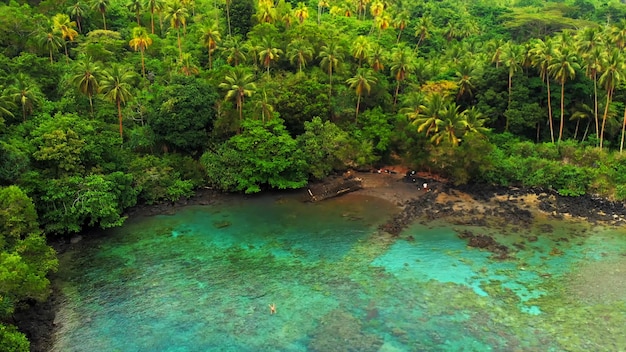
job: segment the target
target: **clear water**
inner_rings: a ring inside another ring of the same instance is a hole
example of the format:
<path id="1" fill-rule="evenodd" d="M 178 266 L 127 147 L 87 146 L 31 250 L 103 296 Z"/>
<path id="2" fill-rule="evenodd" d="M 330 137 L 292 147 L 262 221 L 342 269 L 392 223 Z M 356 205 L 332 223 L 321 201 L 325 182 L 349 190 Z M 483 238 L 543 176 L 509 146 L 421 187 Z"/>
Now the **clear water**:
<path id="1" fill-rule="evenodd" d="M 352 194 L 315 204 L 301 203 L 297 198 L 265 196 L 218 205 L 188 207 L 172 215 L 136 219 L 98 239 L 87 240 L 62 255 L 58 280 L 64 299 L 57 317 L 54 351 L 496 351 L 618 351 L 626 349 L 626 285 L 626 232 L 622 229 L 593 227 L 584 223 L 539 221 L 531 230 L 464 228 L 443 223 L 414 224 L 397 239 L 378 232 L 376 227 L 398 211 L 391 203 Z M 514 248 L 513 259 L 503 261 L 491 259 L 491 253 L 468 247 L 456 234 L 464 229 L 491 234 L 500 242 Z M 270 315 L 269 304 L 276 304 L 276 315 Z M 538 241 L 527 241 L 529 235 L 538 235 Z M 554 231 L 545 231 L 547 222 Z"/>

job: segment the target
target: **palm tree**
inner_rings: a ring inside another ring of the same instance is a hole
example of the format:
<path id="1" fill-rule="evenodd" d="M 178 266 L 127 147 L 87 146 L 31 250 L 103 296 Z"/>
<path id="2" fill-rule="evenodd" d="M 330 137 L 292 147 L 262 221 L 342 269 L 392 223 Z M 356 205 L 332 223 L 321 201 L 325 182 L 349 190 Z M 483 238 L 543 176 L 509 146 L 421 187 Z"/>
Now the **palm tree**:
<path id="1" fill-rule="evenodd" d="M 221 40 L 221 35 L 219 31 L 218 25 L 219 24 L 215 23 L 209 26 L 207 25 L 201 28 L 202 37 L 202 41 L 208 51 L 209 59 L 209 69 L 212 69 L 212 52 L 216 49 L 218 44 Z"/>
<path id="2" fill-rule="evenodd" d="M 179 51 L 179 56 L 182 61 L 182 50 L 180 34 L 180 27 L 186 25 L 186 21 L 188 16 L 188 12 L 180 0 L 173 0 L 168 2 L 166 8 L 166 18 L 169 19 L 172 28 L 176 29 L 177 33 L 177 39 Z"/>
<path id="3" fill-rule="evenodd" d="M 400 85 L 415 68 L 414 55 L 412 51 L 406 45 L 401 44 L 396 47 L 392 49 L 391 60 L 392 60 L 391 73 L 393 73 L 397 82 L 396 88 L 394 96 L 394 108 L 395 108 L 400 87 Z"/>
<path id="4" fill-rule="evenodd" d="M 370 11 L 371 15 L 375 18 L 381 15 L 383 15 L 382 14 L 384 10 L 384 6 L 383 2 L 379 0 L 375 0 L 371 5 L 370 7 Z"/>
<path id="5" fill-rule="evenodd" d="M 502 59 L 504 64 L 508 69 L 508 100 L 507 109 L 511 108 L 510 107 L 511 101 L 512 83 L 512 79 L 515 73 L 521 68 L 520 64 L 522 60 L 523 56 L 523 47 L 518 45 L 513 44 L 512 42 L 508 42 L 505 46 L 502 53 Z M 505 131 L 508 131 L 509 122 L 507 116 L 505 126 Z"/>
<path id="6" fill-rule="evenodd" d="M 419 21 L 415 29 L 415 35 L 418 39 L 415 47 L 414 52 L 417 52 L 419 47 L 423 40 L 429 38 L 431 29 L 433 26 L 432 20 L 427 16 L 422 16 Z"/>
<path id="7" fill-rule="evenodd" d="M 321 46 L 321 50 L 317 56 L 322 59 L 320 63 L 322 68 L 326 68 L 329 75 L 329 101 L 332 95 L 332 76 L 333 70 L 336 70 L 343 57 L 342 49 L 335 41 L 331 41 L 328 45 Z"/>
<path id="8" fill-rule="evenodd" d="M 287 46 L 287 55 L 291 63 L 294 64 L 297 62 L 299 72 L 302 73 L 302 69 L 306 66 L 306 63 L 312 59 L 314 54 L 312 45 L 307 41 L 303 39 L 295 39 Z"/>
<path id="9" fill-rule="evenodd" d="M 131 94 L 132 85 L 135 75 L 132 71 L 126 70 L 122 65 L 114 64 L 107 70 L 103 72 L 103 77 L 100 83 L 100 91 L 105 99 L 115 104 L 118 110 L 118 114 L 120 137 L 123 138 L 123 119 L 121 105 L 124 104 L 132 98 L 132 92 Z"/>
<path id="10" fill-rule="evenodd" d="M 261 23 L 273 23 L 276 21 L 278 14 L 276 9 L 272 0 L 260 0 L 258 4 L 258 8 L 256 16 L 257 16 L 257 20 Z"/>
<path id="11" fill-rule="evenodd" d="M 321 15 L 323 11 L 323 8 L 328 8 L 329 6 L 329 4 L 327 0 L 319 0 L 318 3 L 318 12 L 317 21 L 318 27 L 321 23 Z"/>
<path id="12" fill-rule="evenodd" d="M 561 103 L 560 107 L 561 111 L 561 117 L 559 132 L 558 142 L 559 144 L 562 138 L 564 122 L 564 87 L 566 80 L 575 78 L 576 69 L 581 68 L 577 62 L 577 55 L 567 46 L 563 46 L 556 51 L 556 55 L 552 63 L 548 66 L 548 70 L 555 79 L 561 83 Z"/>
<path id="13" fill-rule="evenodd" d="M 160 13 L 164 8 L 165 4 L 164 0 L 144 0 L 143 7 L 148 9 L 150 10 L 151 20 L 151 34 L 154 34 L 154 15 L 155 11 Z"/>
<path id="14" fill-rule="evenodd" d="M 305 4 L 304 2 L 298 2 L 297 8 L 294 10 L 294 14 L 300 24 L 301 24 L 309 17 L 308 8 Z"/>
<path id="15" fill-rule="evenodd" d="M 243 108 L 244 100 L 246 96 L 250 97 L 257 89 L 256 85 L 253 81 L 254 75 L 245 71 L 238 67 L 226 74 L 225 81 L 220 84 L 219 87 L 226 90 L 225 100 L 235 100 L 236 106 L 239 113 L 240 121 L 243 119 Z"/>
<path id="16" fill-rule="evenodd" d="M 16 108 L 16 106 L 13 100 L 13 95 L 10 89 L 6 89 L 4 86 L 0 85 L 0 122 L 2 122 L 1 116 L 5 116 L 12 117 L 14 116 L 10 109 Z"/>
<path id="17" fill-rule="evenodd" d="M 266 91 L 264 89 L 262 92 L 262 97 L 261 99 L 256 101 L 256 103 L 255 107 L 260 110 L 262 119 L 263 122 L 271 120 L 272 117 L 274 112 L 274 108 L 269 102 Z"/>
<path id="18" fill-rule="evenodd" d="M 406 10 L 402 10 L 397 14 L 393 20 L 393 24 L 394 28 L 398 29 L 399 31 L 397 38 L 396 44 L 400 42 L 400 39 L 403 32 L 406 28 L 410 19 L 410 15 L 408 11 Z"/>
<path id="19" fill-rule="evenodd" d="M 352 46 L 352 56 L 358 60 L 358 68 L 361 68 L 362 61 L 367 59 L 368 55 L 371 50 L 371 44 L 367 36 L 358 36 L 354 42 Z"/>
<path id="20" fill-rule="evenodd" d="M 127 0 L 126 6 L 131 12 L 135 13 L 137 24 L 139 26 L 141 26 L 140 19 L 140 15 L 141 11 L 143 8 L 143 4 L 142 0 Z"/>
<path id="21" fill-rule="evenodd" d="M 615 48 L 608 56 L 604 64 L 604 70 L 599 79 L 599 83 L 604 86 L 607 93 L 607 95 L 600 135 L 600 149 L 602 149 L 606 122 L 609 112 L 609 108 L 615 87 L 624 79 L 624 75 L 626 74 L 625 61 L 619 49 Z"/>
<path id="22" fill-rule="evenodd" d="M 386 59 L 386 52 L 384 48 L 377 44 L 372 47 L 371 54 L 368 59 L 371 68 L 376 72 L 382 71 L 385 67 L 384 62 Z"/>
<path id="23" fill-rule="evenodd" d="M 84 4 L 79 1 L 75 1 L 77 2 L 69 6 L 66 11 L 68 12 L 70 16 L 74 18 L 76 22 L 78 27 L 78 31 L 82 33 L 81 20 L 84 16 L 84 15 L 87 11 L 87 9 Z"/>
<path id="24" fill-rule="evenodd" d="M 624 49 L 626 46 L 626 19 L 622 19 L 610 28 L 610 38 L 613 43 L 620 49 Z"/>
<path id="25" fill-rule="evenodd" d="M 360 68 L 354 77 L 350 78 L 346 81 L 350 86 L 350 88 L 355 89 L 357 96 L 357 101 L 355 118 L 355 122 L 358 122 L 358 117 L 361 98 L 364 91 L 369 94 L 371 90 L 371 85 L 377 81 L 372 70 L 368 69 Z"/>
<path id="26" fill-rule="evenodd" d="M 464 96 L 466 94 L 471 97 L 473 94 L 474 85 L 471 81 L 475 72 L 475 68 L 474 67 L 475 63 L 470 61 L 468 58 L 460 62 L 455 73 L 458 78 L 457 85 L 458 83 L 459 90 L 457 94 L 457 100 Z"/>
<path id="27" fill-rule="evenodd" d="M 277 60 L 283 53 L 283 51 L 275 46 L 273 42 L 273 38 L 270 36 L 262 37 L 262 41 L 261 45 L 262 49 L 259 53 L 259 59 L 263 64 L 266 68 L 268 77 L 269 77 L 270 67 L 271 63 Z"/>
<path id="28" fill-rule="evenodd" d="M 602 64 L 606 56 L 606 52 L 604 49 L 604 44 L 605 40 L 600 31 L 595 28 L 589 27 L 585 27 L 577 34 L 578 47 L 578 51 L 581 55 L 583 60 L 586 74 L 594 83 L 594 115 L 596 135 L 599 135 L 598 97 L 598 76 L 602 71 Z"/>
<path id="29" fill-rule="evenodd" d="M 487 122 L 487 118 L 474 106 L 462 112 L 465 116 L 466 128 L 466 133 L 484 135 L 490 131 L 490 129 L 484 126 Z"/>
<path id="30" fill-rule="evenodd" d="M 180 68 L 180 72 L 184 74 L 186 76 L 197 75 L 199 72 L 198 66 L 195 63 L 195 61 L 190 53 L 183 53 L 183 57 L 181 59 L 177 60 L 177 63 Z"/>
<path id="31" fill-rule="evenodd" d="M 18 73 L 14 79 L 14 84 L 8 88 L 7 93 L 12 99 L 15 102 L 20 105 L 22 109 L 23 119 L 25 121 L 28 114 L 32 113 L 36 105 L 42 100 L 42 96 L 37 87 L 30 78 L 30 77 L 22 73 Z"/>
<path id="32" fill-rule="evenodd" d="M 226 61 L 230 64 L 235 66 L 239 65 L 240 62 L 244 62 L 246 60 L 246 56 L 244 52 L 244 46 L 239 36 L 233 36 L 235 37 L 228 36 L 222 44 L 222 50 L 227 53 L 227 57 Z"/>
<path id="33" fill-rule="evenodd" d="M 78 32 L 73 28 L 76 27 L 76 22 L 70 20 L 69 16 L 65 14 L 58 14 L 53 17 L 53 29 L 59 33 L 63 39 L 63 43 L 65 50 L 66 58 L 66 62 L 69 63 L 69 57 L 67 49 L 66 38 L 73 42 L 77 35 L 78 37 Z"/>
<path id="34" fill-rule="evenodd" d="M 102 68 L 88 56 L 83 56 L 81 60 L 77 61 L 72 71 L 72 74 L 70 78 L 70 82 L 77 87 L 79 92 L 87 96 L 89 100 L 92 117 L 94 113 L 93 108 L 93 96 L 97 94 L 99 90 L 99 80 L 102 74 Z"/>
<path id="35" fill-rule="evenodd" d="M 53 63 L 53 52 L 58 52 L 58 49 L 63 46 L 63 39 L 60 35 L 60 33 L 56 31 L 51 28 L 51 30 L 42 32 L 38 35 L 38 39 L 39 45 L 48 50 L 49 53 L 50 63 Z"/>
<path id="36" fill-rule="evenodd" d="M 530 51 L 532 65 L 538 68 L 541 78 L 546 82 L 547 90 L 547 100 L 550 132 L 551 136 L 551 142 L 554 143 L 554 135 L 551 100 L 550 77 L 548 67 L 554 58 L 556 50 L 554 41 L 548 38 L 544 41 L 538 38 Z"/>
<path id="37" fill-rule="evenodd" d="M 430 141 L 438 145 L 443 141 L 447 141 L 451 145 L 455 147 L 458 146 L 461 141 L 461 137 L 466 133 L 467 123 L 465 114 L 459 112 L 459 107 L 453 102 L 444 105 L 443 109 L 439 113 L 439 119 L 437 122 L 437 130 L 432 137 Z"/>
<path id="38" fill-rule="evenodd" d="M 502 61 L 501 56 L 506 43 L 501 39 L 497 38 L 499 39 L 493 39 L 487 42 L 486 45 L 488 51 L 494 53 L 491 57 L 491 63 L 495 63 L 496 64 L 496 68 L 498 68 Z"/>
<path id="39" fill-rule="evenodd" d="M 103 21 L 103 29 L 107 31 L 106 19 L 105 15 L 108 8 L 110 4 L 109 0 L 92 0 L 92 4 L 91 7 L 101 13 Z"/>
<path id="40" fill-rule="evenodd" d="M 229 37 L 232 37 L 231 18 L 230 17 L 230 8 L 232 1 L 233 0 L 225 0 L 226 7 L 227 21 L 228 29 L 228 33 Z M 217 20 L 219 20 L 218 18 Z"/>
<path id="41" fill-rule="evenodd" d="M 413 116 L 414 119 L 412 123 L 413 124 L 418 126 L 417 133 L 425 132 L 426 136 L 428 136 L 432 133 L 438 132 L 438 129 L 441 122 L 440 116 L 445 104 L 443 96 L 439 93 L 432 93 L 425 98 L 426 104 L 419 107 L 419 113 Z"/>
<path id="42" fill-rule="evenodd" d="M 382 31 L 388 29 L 392 21 L 392 20 L 389 14 L 385 13 L 375 18 L 375 25 L 378 30 L 378 37 L 380 38 Z"/>
<path id="43" fill-rule="evenodd" d="M 588 123 L 582 138 L 581 141 L 585 140 L 589 127 L 590 123 L 590 119 L 594 114 L 594 109 L 590 108 L 587 104 L 581 103 L 576 105 L 575 110 L 571 116 L 570 121 L 576 120 L 576 125 L 575 129 L 574 138 L 576 141 L 579 128 L 580 121 L 585 119 L 589 119 Z"/>
<path id="44" fill-rule="evenodd" d="M 145 64 L 144 55 L 145 49 L 149 47 L 153 42 L 149 35 L 148 36 L 147 30 L 143 27 L 135 27 L 133 30 L 133 39 L 128 43 L 135 51 L 140 51 L 141 55 L 142 71 L 142 77 L 145 77 Z"/>

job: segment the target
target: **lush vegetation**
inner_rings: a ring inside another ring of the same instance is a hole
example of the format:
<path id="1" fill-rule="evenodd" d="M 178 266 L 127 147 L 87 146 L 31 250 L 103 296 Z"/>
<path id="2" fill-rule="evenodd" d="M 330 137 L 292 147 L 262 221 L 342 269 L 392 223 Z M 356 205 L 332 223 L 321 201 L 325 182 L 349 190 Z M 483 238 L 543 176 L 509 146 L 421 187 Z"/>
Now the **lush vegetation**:
<path id="1" fill-rule="evenodd" d="M 56 268 L 53 251 L 45 245 L 45 237 L 75 233 L 88 226 L 113 227 L 124 222 L 124 210 L 136 204 L 172 201 L 192 194 L 196 188 L 207 185 L 230 191 L 257 192 L 265 188 L 296 188 L 337 171 L 395 162 L 442 174 L 456 183 L 477 182 L 551 188 L 565 195 L 592 193 L 615 199 L 626 199 L 626 162 L 622 155 L 626 125 L 626 6 L 619 1 L 579 0 L 544 1 L 526 0 L 404 0 L 311 1 L 231 0 L 35 0 L 0 4 L 0 294 L 0 321 L 7 321 L 20 302 L 45 299 L 48 293 L 47 273 Z M 0 346 L 9 351 L 28 350 L 28 341 L 10 325 L 0 325 Z"/>

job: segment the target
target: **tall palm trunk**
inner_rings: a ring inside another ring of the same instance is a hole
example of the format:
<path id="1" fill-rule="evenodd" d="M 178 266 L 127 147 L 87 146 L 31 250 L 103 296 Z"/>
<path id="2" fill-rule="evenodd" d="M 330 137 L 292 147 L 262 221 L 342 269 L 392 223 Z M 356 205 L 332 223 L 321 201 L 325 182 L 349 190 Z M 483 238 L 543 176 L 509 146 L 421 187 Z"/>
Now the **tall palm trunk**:
<path id="1" fill-rule="evenodd" d="M 563 130 L 564 124 L 564 88 L 565 80 L 564 78 L 561 82 L 561 99 L 560 106 L 561 112 L 560 119 L 561 117 L 560 125 L 558 142 L 556 143 L 560 143 L 562 139 Z"/>
<path id="2" fill-rule="evenodd" d="M 361 94 L 358 94 L 356 109 L 355 122 L 358 122 L 358 117 L 360 105 L 361 98 Z"/>
<path id="3" fill-rule="evenodd" d="M 103 24 L 104 30 L 107 30 L 106 20 L 105 16 L 105 12 L 101 12 L 103 21 Z"/>
<path id="4" fill-rule="evenodd" d="M 603 147 L 604 134 L 606 121 L 608 115 L 608 111 L 610 103 L 612 93 L 612 89 L 610 89 L 607 93 L 607 97 L 605 109 L 603 116 L 600 138 L 600 149 L 604 148 Z"/>
<path id="5" fill-rule="evenodd" d="M 117 98 L 116 101 L 118 112 L 119 127 L 120 133 L 120 137 L 123 138 L 123 125 L 122 118 L 121 103 L 121 99 Z"/>
<path id="6" fill-rule="evenodd" d="M 550 128 L 551 142 L 554 143 L 553 119 L 552 117 L 551 96 L 550 84 L 550 80 L 548 75 L 546 75 L 547 90 L 548 100 L 549 123 Z"/>
<path id="7" fill-rule="evenodd" d="M 400 80 L 398 80 L 394 96 L 394 106 L 393 104 L 394 109 L 394 111 L 397 103 L 397 97 L 399 93 L 400 84 Z"/>
<path id="8" fill-rule="evenodd" d="M 66 56 L 66 63 L 69 64 L 69 57 L 68 53 L 67 46 L 65 39 L 64 40 L 64 48 Z"/>
<path id="9" fill-rule="evenodd" d="M 179 51 L 180 58 L 182 62 L 182 50 L 180 34 L 180 26 L 178 26 L 177 29 L 177 39 Z"/>
<path id="10" fill-rule="evenodd" d="M 154 34 L 154 9 L 151 9 L 151 34 Z"/>
<path id="11" fill-rule="evenodd" d="M 509 73 L 508 82 L 508 97 L 507 110 L 511 109 L 510 108 L 511 102 L 512 80 L 512 75 L 513 74 Z M 505 118 L 505 131 L 507 131 L 508 133 L 509 127 L 509 119 L 506 115 Z"/>
<path id="12" fill-rule="evenodd" d="M 93 100 L 91 92 L 89 95 L 88 93 L 89 104 L 90 102 L 90 109 L 91 115 L 93 118 L 94 114 L 93 105 Z"/>
<path id="13" fill-rule="evenodd" d="M 626 130 L 626 107 L 624 107 L 624 121 L 622 121 L 622 139 L 619 145 L 619 153 L 622 154 L 622 150 L 624 150 L 624 133 Z"/>
<path id="14" fill-rule="evenodd" d="M 598 109 L 598 104 L 597 83 L 597 73 L 594 69 L 594 75 L 593 73 L 594 81 L 594 116 L 596 131 L 596 136 L 598 135 L 599 131 Z"/>
<path id="15" fill-rule="evenodd" d="M 231 23 L 230 16 L 229 5 L 230 1 L 228 0 L 227 0 L 226 4 L 227 18 L 228 27 L 229 35 L 230 36 L 232 37 Z"/>

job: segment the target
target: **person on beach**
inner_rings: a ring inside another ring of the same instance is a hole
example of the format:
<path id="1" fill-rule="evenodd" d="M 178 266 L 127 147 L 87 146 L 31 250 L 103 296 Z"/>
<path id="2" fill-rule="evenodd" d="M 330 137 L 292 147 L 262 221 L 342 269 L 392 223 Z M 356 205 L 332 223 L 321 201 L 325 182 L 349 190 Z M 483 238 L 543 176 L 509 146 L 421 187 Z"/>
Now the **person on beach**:
<path id="1" fill-rule="evenodd" d="M 428 184 L 426 183 L 424 183 L 423 186 L 424 191 L 427 192 L 428 190 Z"/>
<path id="2" fill-rule="evenodd" d="M 271 315 L 276 314 L 276 306 L 273 302 L 272 304 L 269 304 L 270 312 Z"/>

